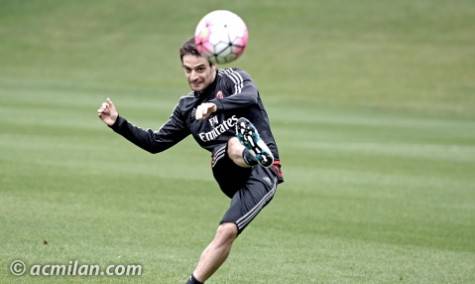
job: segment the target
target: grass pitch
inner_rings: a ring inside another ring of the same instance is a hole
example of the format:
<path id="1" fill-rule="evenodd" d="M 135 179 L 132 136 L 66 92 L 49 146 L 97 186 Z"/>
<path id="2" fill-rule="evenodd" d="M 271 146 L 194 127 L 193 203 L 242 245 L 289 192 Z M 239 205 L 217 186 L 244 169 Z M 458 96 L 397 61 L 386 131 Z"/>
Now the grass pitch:
<path id="1" fill-rule="evenodd" d="M 475 6 L 472 1 L 296 1 L 243 1 L 224 7 L 222 2 L 152 1 L 2 1 L 0 5 L 0 146 L 0 283 L 184 283 L 229 203 L 211 177 L 208 154 L 189 139 L 157 157 L 146 153 L 114 134 L 96 118 L 95 110 L 106 96 L 113 98 L 121 114 L 142 127 L 160 128 L 180 96 L 187 92 L 176 48 L 188 37 L 201 16 L 212 9 L 225 8 L 239 13 L 250 28 L 250 46 L 236 64 L 250 72 L 260 89 L 279 145 L 286 178 L 272 202 L 240 236 L 227 262 L 208 283 L 475 283 L 475 133 L 475 49 Z M 78 261 L 82 263 L 117 264 L 142 263 L 142 277 L 14 277 L 7 268 L 14 259 L 21 259 L 29 265 Z"/>

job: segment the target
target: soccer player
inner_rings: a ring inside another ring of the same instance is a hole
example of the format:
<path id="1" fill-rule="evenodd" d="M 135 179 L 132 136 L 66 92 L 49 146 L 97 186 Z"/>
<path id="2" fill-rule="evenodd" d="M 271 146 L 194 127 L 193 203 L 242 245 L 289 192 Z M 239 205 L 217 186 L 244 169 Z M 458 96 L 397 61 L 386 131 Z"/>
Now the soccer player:
<path id="1" fill-rule="evenodd" d="M 192 38 L 183 44 L 179 51 L 182 66 L 191 91 L 188 95 L 181 97 L 168 121 L 155 131 L 142 129 L 130 123 L 118 113 L 116 106 L 109 98 L 97 110 L 99 118 L 117 133 L 136 145 L 154 154 L 166 150 L 191 134 L 201 147 L 211 152 L 211 166 L 213 174 L 222 192 L 231 199 L 230 207 L 223 217 L 211 242 L 202 253 L 197 265 L 187 283 L 203 283 L 222 265 L 229 253 L 234 240 L 270 201 L 276 192 L 277 184 L 283 182 L 283 178 L 277 146 L 270 128 L 268 116 L 255 85 L 247 73 L 240 69 L 234 68 L 220 69 L 197 51 Z"/>

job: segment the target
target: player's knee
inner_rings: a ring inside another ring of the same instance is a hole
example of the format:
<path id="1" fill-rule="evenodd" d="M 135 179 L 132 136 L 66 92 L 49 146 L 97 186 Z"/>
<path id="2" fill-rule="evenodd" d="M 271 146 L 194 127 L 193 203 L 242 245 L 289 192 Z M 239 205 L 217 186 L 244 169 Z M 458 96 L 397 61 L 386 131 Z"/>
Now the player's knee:
<path id="1" fill-rule="evenodd" d="M 242 159 L 242 154 L 243 148 L 244 148 L 236 137 L 233 137 L 228 140 L 227 151 L 229 158 L 234 161 L 241 159 Z"/>
<path id="2" fill-rule="evenodd" d="M 215 240 L 222 244 L 227 244 L 232 243 L 237 236 L 238 232 L 236 225 L 233 223 L 224 223 L 219 226 L 218 227 L 216 234 Z"/>

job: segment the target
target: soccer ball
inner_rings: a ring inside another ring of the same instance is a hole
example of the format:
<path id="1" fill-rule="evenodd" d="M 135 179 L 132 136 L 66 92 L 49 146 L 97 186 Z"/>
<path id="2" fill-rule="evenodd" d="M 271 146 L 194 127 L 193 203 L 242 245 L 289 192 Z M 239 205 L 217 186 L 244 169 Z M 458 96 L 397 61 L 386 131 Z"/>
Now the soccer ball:
<path id="1" fill-rule="evenodd" d="M 208 58 L 211 62 L 220 64 L 232 62 L 238 58 L 244 51 L 248 42 L 248 31 L 246 25 L 242 19 L 236 14 L 226 10 L 217 10 L 209 13 L 202 18 L 196 27 L 194 39 L 197 50 L 204 56 Z"/>

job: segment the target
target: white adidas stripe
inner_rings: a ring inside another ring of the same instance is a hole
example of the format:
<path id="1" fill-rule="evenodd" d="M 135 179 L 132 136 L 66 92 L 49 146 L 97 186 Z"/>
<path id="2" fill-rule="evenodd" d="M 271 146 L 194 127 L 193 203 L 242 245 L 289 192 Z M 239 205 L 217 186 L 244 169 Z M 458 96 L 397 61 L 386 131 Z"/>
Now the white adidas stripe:
<path id="1" fill-rule="evenodd" d="M 277 181 L 278 180 L 274 178 L 274 183 L 272 189 L 266 194 L 264 196 L 252 209 L 243 216 L 236 221 L 236 225 L 237 225 L 239 230 L 241 229 L 249 223 L 261 210 L 264 206 L 274 195 L 276 190 Z"/>
<path id="2" fill-rule="evenodd" d="M 232 80 L 234 84 L 234 88 L 235 90 L 233 94 L 233 95 L 237 93 L 238 88 L 237 87 L 238 83 L 235 77 L 231 75 L 230 69 L 225 69 L 224 72 L 226 76 Z"/>
<path id="3" fill-rule="evenodd" d="M 215 151 L 214 156 L 216 156 L 221 153 L 221 152 L 225 150 L 226 146 L 225 144 L 224 146 L 223 146 L 217 150 Z"/>
<path id="4" fill-rule="evenodd" d="M 226 145 L 225 145 L 220 148 L 213 154 L 213 158 L 212 167 L 214 167 L 219 160 L 225 156 L 226 152 Z"/>
<path id="5" fill-rule="evenodd" d="M 244 81 L 244 80 L 239 72 L 237 72 L 233 71 L 236 76 L 239 77 L 239 92 L 241 92 L 244 86 L 243 87 Z"/>
<path id="6" fill-rule="evenodd" d="M 215 157 L 212 164 L 212 167 L 214 167 L 220 159 L 221 159 L 227 154 L 223 153 L 220 155 Z"/>
<path id="7" fill-rule="evenodd" d="M 235 91 L 233 94 L 233 95 L 241 92 L 243 87 L 243 79 L 241 75 L 237 72 L 229 68 L 228 68 L 224 70 L 224 73 L 233 81 L 234 85 Z"/>

